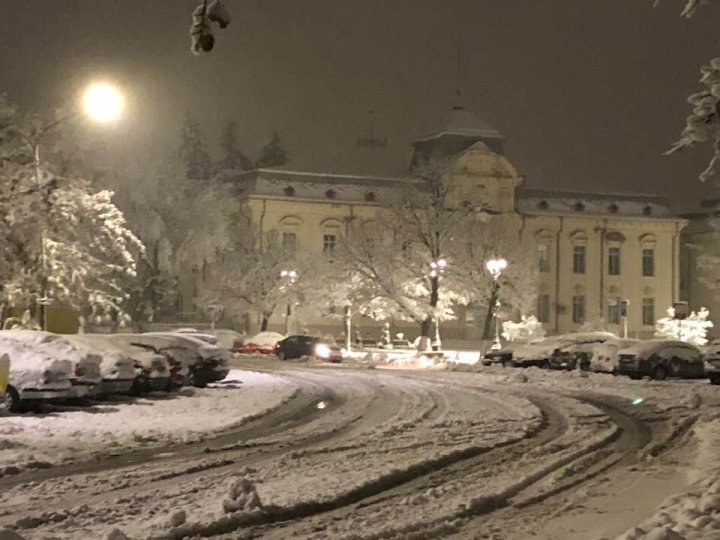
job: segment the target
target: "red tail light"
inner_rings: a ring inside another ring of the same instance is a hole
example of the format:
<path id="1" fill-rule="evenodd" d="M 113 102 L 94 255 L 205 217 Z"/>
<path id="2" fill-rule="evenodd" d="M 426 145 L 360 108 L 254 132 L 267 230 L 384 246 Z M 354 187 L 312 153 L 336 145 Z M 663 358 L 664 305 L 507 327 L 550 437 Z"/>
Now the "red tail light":
<path id="1" fill-rule="evenodd" d="M 77 365 L 75 368 L 75 375 L 79 377 L 81 377 L 85 375 L 85 370 L 83 366 Z"/>

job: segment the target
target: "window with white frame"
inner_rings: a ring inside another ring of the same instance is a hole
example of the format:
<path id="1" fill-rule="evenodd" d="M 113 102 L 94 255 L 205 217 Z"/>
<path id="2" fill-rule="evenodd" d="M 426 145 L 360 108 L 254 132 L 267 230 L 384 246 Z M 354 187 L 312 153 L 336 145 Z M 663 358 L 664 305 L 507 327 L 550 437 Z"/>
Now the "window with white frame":
<path id="1" fill-rule="evenodd" d="M 577 245 L 573 247 L 573 273 L 578 274 L 585 274 L 586 258 L 586 246 L 582 245 Z"/>
<path id="2" fill-rule="evenodd" d="M 285 252 L 290 253 L 294 253 L 296 248 L 297 240 L 297 234 L 294 232 L 282 232 L 282 247 Z"/>
<path id="3" fill-rule="evenodd" d="M 654 298 L 642 298 L 642 318 L 644 326 L 653 326 L 655 323 L 655 307 Z"/>
<path id="4" fill-rule="evenodd" d="M 323 252 L 330 253 L 334 252 L 336 246 L 337 236 L 334 234 L 323 234 Z"/>
<path id="5" fill-rule="evenodd" d="M 549 249 L 549 244 L 538 244 L 538 270 L 541 272 L 550 272 Z"/>
<path id="6" fill-rule="evenodd" d="M 620 247 L 612 246 L 608 248 L 608 275 L 620 275 L 621 271 L 621 256 Z"/>
<path id="7" fill-rule="evenodd" d="M 549 322 L 550 316 L 550 296 L 547 294 L 542 294 L 538 296 L 537 303 L 537 317 L 539 322 L 545 323 Z"/>
<path id="8" fill-rule="evenodd" d="M 655 252 L 654 248 L 644 248 L 642 251 L 642 275 L 645 277 L 651 277 L 655 275 L 655 256 L 654 258 Z"/>
<path id="9" fill-rule="evenodd" d="M 579 324 L 583 323 L 585 319 L 585 296 L 581 295 L 574 295 L 572 303 L 572 319 L 574 323 Z"/>

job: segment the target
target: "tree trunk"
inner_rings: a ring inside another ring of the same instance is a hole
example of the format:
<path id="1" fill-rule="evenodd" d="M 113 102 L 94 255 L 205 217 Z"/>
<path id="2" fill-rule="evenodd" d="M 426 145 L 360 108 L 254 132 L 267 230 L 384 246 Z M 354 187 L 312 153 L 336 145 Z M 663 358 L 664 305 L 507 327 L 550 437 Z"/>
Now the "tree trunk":
<path id="1" fill-rule="evenodd" d="M 260 331 L 267 331 L 268 324 L 270 315 L 263 313 L 261 322 Z"/>

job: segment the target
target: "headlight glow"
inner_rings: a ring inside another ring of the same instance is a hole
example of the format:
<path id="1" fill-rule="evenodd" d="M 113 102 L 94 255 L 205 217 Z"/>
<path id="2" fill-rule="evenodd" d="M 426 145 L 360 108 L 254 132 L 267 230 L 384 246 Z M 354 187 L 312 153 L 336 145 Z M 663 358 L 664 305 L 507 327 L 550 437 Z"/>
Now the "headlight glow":
<path id="1" fill-rule="evenodd" d="M 315 347 L 315 355 L 318 357 L 323 358 L 325 359 L 330 357 L 331 352 L 330 347 L 324 344 L 317 344 Z"/>

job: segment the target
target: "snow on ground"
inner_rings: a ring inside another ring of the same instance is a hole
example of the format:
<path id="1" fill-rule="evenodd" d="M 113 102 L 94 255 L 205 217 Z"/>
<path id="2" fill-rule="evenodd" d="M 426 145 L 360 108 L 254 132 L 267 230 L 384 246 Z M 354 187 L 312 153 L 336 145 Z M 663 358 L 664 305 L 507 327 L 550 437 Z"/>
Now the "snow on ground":
<path id="1" fill-rule="evenodd" d="M 353 538 L 414 534 L 430 523 L 455 528 L 457 517 L 517 495 L 526 501 L 544 498 L 587 470 L 603 470 L 618 457 L 604 446 L 622 436 L 622 431 L 593 401 L 599 394 L 636 411 L 638 418 L 649 418 L 649 425 L 660 426 L 667 420 L 670 433 L 700 417 L 693 431 L 700 443 L 694 458 L 701 482 L 668 502 L 662 512 L 640 524 L 648 532 L 657 531 L 672 539 L 662 528 L 670 524 L 688 538 L 717 538 L 715 511 L 720 508 L 720 463 L 715 450 L 720 442 L 720 421 L 716 419 L 720 392 L 705 381 L 638 381 L 606 375 L 480 366 L 454 366 L 472 373 L 443 370 L 397 370 L 310 369 L 307 365 L 284 363 L 282 374 L 301 388 L 311 384 L 328 390 L 309 421 L 243 442 L 237 453 L 224 453 L 84 475 L 14 487 L 0 495 L 0 518 L 15 516 L 27 505 L 43 508 L 79 490 L 87 496 L 58 513 L 39 514 L 37 524 L 19 530 L 27 538 L 103 537 L 114 526 L 133 538 L 171 538 L 231 530 L 258 515 L 277 516 L 312 514 L 312 507 L 330 510 L 307 519 L 282 524 L 272 537 Z M 277 377 L 254 375 L 271 381 L 266 394 L 293 389 Z M 440 465 L 457 472 L 426 480 L 424 473 Z M 187 400 L 201 398 L 209 391 L 215 400 L 232 389 L 208 389 Z M 657 466 L 652 448 L 637 455 L 641 462 Z M 233 416 L 229 402 L 209 415 Z M 654 433 L 653 440 L 659 449 L 671 434 Z M 177 429 L 187 430 L 181 437 L 198 435 L 189 421 Z M 343 508 L 347 503 L 361 498 L 364 504 Z M 479 456 L 476 465 L 459 457 Z M 378 493 L 378 503 L 364 503 Z M 244 379 L 241 389 L 251 384 Z"/>
<path id="2" fill-rule="evenodd" d="M 11 416 L 0 419 L 0 474 L 7 467 L 18 468 L 43 466 L 82 459 L 111 452 L 115 454 L 141 448 L 198 440 L 212 433 L 237 425 L 279 406 L 292 397 L 298 388 L 282 377 L 249 371 L 231 370 L 224 381 L 203 389 L 185 388 L 175 393 L 157 393 L 141 398 L 128 398 L 120 397 L 88 407 L 48 407 L 44 413 Z"/>

